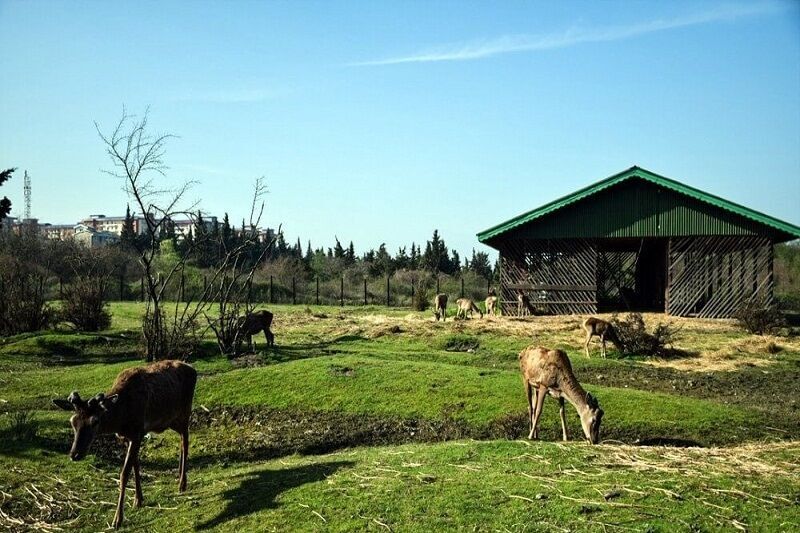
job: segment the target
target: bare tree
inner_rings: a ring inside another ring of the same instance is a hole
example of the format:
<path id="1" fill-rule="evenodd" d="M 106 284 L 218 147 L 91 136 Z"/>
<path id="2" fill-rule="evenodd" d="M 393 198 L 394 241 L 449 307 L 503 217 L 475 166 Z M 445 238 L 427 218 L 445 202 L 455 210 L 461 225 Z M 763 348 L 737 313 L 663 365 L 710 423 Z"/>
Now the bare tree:
<path id="1" fill-rule="evenodd" d="M 198 314 L 203 311 L 187 302 L 182 305 L 178 301 L 169 319 L 165 312 L 164 291 L 171 279 L 181 275 L 186 264 L 185 257 L 165 272 L 160 272 L 156 266 L 160 245 L 159 235 L 172 220 L 182 216 L 193 221 L 196 204 L 184 206 L 185 197 L 193 182 L 187 180 L 170 187 L 166 173 L 168 169 L 164 160 L 167 142 L 176 136 L 169 134 L 152 134 L 149 130 L 148 119 L 149 109 L 139 118 L 130 114 L 123 108 L 122 116 L 111 133 L 104 133 L 95 121 L 95 126 L 112 164 L 112 168 L 103 172 L 123 181 L 123 189 L 129 196 L 143 218 L 145 229 L 143 241 L 135 244 L 142 269 L 146 295 L 146 306 L 142 330 L 144 341 L 144 357 L 148 361 L 170 357 L 187 357 L 192 352 L 196 339 Z"/>
<path id="2" fill-rule="evenodd" d="M 251 290 L 253 277 L 257 269 L 268 255 L 277 237 L 275 237 L 259 250 L 260 242 L 258 229 L 265 206 L 263 198 L 267 191 L 262 177 L 255 182 L 248 226 L 236 245 L 230 249 L 225 249 L 224 259 L 214 272 L 213 300 L 217 303 L 218 307 L 216 316 L 205 315 L 208 326 L 214 333 L 221 353 L 233 358 L 238 354 L 245 332 L 242 331 L 243 319 L 254 310 Z M 282 231 L 279 226 L 276 236 Z M 254 259 L 253 255 L 255 250 L 258 254 Z"/>
<path id="3" fill-rule="evenodd" d="M 256 267 L 263 261 L 274 241 L 265 246 L 256 259 L 251 252 L 258 250 L 259 238 L 258 226 L 264 211 L 263 197 L 266 191 L 262 178 L 256 181 L 251 208 L 249 227 L 231 249 L 224 249 L 225 243 L 217 243 L 224 251 L 223 260 L 211 273 L 209 282 L 194 300 L 186 299 L 167 305 L 165 291 L 170 281 L 183 276 L 187 261 L 196 248 L 209 244 L 197 239 L 193 241 L 193 249 L 186 250 L 172 266 L 159 270 L 160 234 L 167 231 L 173 220 L 182 217 L 196 223 L 197 205 L 183 206 L 185 197 L 193 182 L 185 181 L 170 188 L 166 173 L 168 169 L 164 161 L 167 141 L 175 136 L 168 134 L 152 135 L 148 129 L 148 111 L 139 119 L 123 110 L 123 114 L 113 131 L 106 135 L 95 122 L 98 133 L 112 162 L 113 168 L 105 173 L 123 181 L 123 188 L 131 198 L 145 225 L 144 240 L 135 243 L 145 282 L 146 306 L 142 329 L 146 361 L 168 358 L 189 357 L 203 334 L 209 327 L 214 331 L 223 353 L 230 353 L 230 346 L 239 343 L 238 319 L 252 309 L 249 290 Z M 219 306 L 219 316 L 211 318 L 208 312 L 214 303 Z M 206 317 L 206 329 L 199 325 L 200 316 Z"/>

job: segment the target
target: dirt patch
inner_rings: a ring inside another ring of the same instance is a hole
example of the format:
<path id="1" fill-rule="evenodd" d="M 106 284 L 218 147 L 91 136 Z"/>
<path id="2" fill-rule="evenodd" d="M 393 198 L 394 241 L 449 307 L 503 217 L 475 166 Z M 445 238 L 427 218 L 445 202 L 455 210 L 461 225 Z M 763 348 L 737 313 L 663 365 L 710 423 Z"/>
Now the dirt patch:
<path id="1" fill-rule="evenodd" d="M 474 353 L 479 348 L 480 343 L 477 337 L 461 334 L 447 336 L 440 344 L 440 348 L 446 351 L 455 352 L 463 352 Z"/>
<path id="2" fill-rule="evenodd" d="M 342 377 L 353 377 L 356 375 L 356 371 L 352 368 L 344 366 L 330 365 L 329 369 L 330 373 L 335 376 Z"/>
<path id="3" fill-rule="evenodd" d="M 374 328 L 369 334 L 370 338 L 377 338 L 388 335 L 394 335 L 399 334 L 403 332 L 403 330 L 399 324 L 394 324 L 390 325 L 382 325 Z"/>

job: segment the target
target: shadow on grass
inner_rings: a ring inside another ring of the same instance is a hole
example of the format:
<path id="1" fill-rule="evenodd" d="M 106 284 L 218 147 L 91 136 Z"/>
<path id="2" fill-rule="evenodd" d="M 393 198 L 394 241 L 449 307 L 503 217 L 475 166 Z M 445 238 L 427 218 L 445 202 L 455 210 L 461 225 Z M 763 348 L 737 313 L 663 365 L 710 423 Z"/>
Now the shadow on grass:
<path id="1" fill-rule="evenodd" d="M 348 343 L 370 340 L 365 337 L 358 335 L 343 335 L 330 340 L 296 344 L 276 345 L 272 347 L 265 347 L 256 353 L 246 353 L 232 360 L 234 367 L 263 366 L 341 353 L 335 346 L 342 343 Z"/>
<path id="2" fill-rule="evenodd" d="M 353 462 L 343 462 L 318 463 L 277 470 L 266 469 L 247 474 L 238 486 L 226 490 L 223 494 L 225 501 L 225 508 L 214 518 L 197 525 L 195 529 L 202 530 L 211 529 L 231 520 L 267 509 L 275 508 L 280 505 L 276 500 L 281 493 L 306 484 L 322 481 L 340 469 L 354 466 Z"/>

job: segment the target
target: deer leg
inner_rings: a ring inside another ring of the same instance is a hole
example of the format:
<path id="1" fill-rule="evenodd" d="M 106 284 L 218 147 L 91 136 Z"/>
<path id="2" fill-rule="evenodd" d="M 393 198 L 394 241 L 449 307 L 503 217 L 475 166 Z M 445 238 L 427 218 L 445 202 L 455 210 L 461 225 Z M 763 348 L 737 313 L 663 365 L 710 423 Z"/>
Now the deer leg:
<path id="1" fill-rule="evenodd" d="M 606 359 L 606 349 L 605 334 L 600 335 L 601 344 L 602 348 L 601 349 L 602 357 Z"/>
<path id="2" fill-rule="evenodd" d="M 267 342 L 269 348 L 271 346 L 274 347 L 274 335 L 271 331 L 271 330 L 267 329 L 266 331 L 265 329 L 265 335 L 267 339 Z"/>
<path id="3" fill-rule="evenodd" d="M 188 427 L 181 432 L 181 446 L 180 465 L 180 469 L 179 492 L 185 492 L 187 487 L 187 465 L 189 442 L 189 433 Z"/>
<path id="4" fill-rule="evenodd" d="M 529 419 L 530 430 L 529 433 L 528 438 L 531 439 L 533 438 L 533 432 L 534 428 L 533 424 L 534 416 L 534 407 L 533 390 L 531 384 L 525 378 L 524 383 L 527 400 Z"/>
<path id="5" fill-rule="evenodd" d="M 538 425 L 540 417 L 541 417 L 544 400 L 547 394 L 547 387 L 538 387 L 536 394 L 536 404 L 534 416 L 533 429 L 533 438 L 538 440 Z"/>
<path id="6" fill-rule="evenodd" d="M 564 441 L 568 441 L 568 435 L 565 414 L 565 402 L 563 397 L 559 397 L 559 410 L 562 428 L 562 436 Z"/>
<path id="7" fill-rule="evenodd" d="M 143 495 L 141 485 L 140 464 L 138 452 L 133 461 L 133 468 L 135 484 L 135 493 L 134 506 L 138 508 L 143 505 Z"/>
<path id="8" fill-rule="evenodd" d="M 134 461 L 134 457 L 138 457 L 140 442 L 139 438 L 130 440 L 126 456 L 120 476 L 120 492 L 116 511 L 112 526 L 116 529 L 120 527 L 123 521 L 124 511 L 125 493 L 127 484 Z"/>
<path id="9" fill-rule="evenodd" d="M 591 333 L 587 333 L 587 335 L 585 345 L 585 349 L 586 357 L 588 358 L 590 357 L 589 352 L 589 345 L 591 341 L 592 336 Z"/>

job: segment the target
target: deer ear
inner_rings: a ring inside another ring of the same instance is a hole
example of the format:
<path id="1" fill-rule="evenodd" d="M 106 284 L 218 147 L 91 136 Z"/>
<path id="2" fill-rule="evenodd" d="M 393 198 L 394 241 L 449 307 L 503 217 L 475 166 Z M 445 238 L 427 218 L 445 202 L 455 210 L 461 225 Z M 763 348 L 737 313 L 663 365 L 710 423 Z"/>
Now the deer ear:
<path id="1" fill-rule="evenodd" d="M 66 411 L 70 411 L 74 410 L 74 405 L 68 401 L 67 400 L 59 399 L 54 399 L 53 398 L 52 403 L 61 409 Z"/>
<path id="2" fill-rule="evenodd" d="M 115 394 L 104 398 L 100 401 L 100 406 L 104 411 L 108 411 L 116 405 L 119 399 L 119 395 Z"/>
<path id="3" fill-rule="evenodd" d="M 587 403 L 592 409 L 596 409 L 599 405 L 597 400 L 591 393 L 587 393 L 587 395 L 586 399 Z"/>

